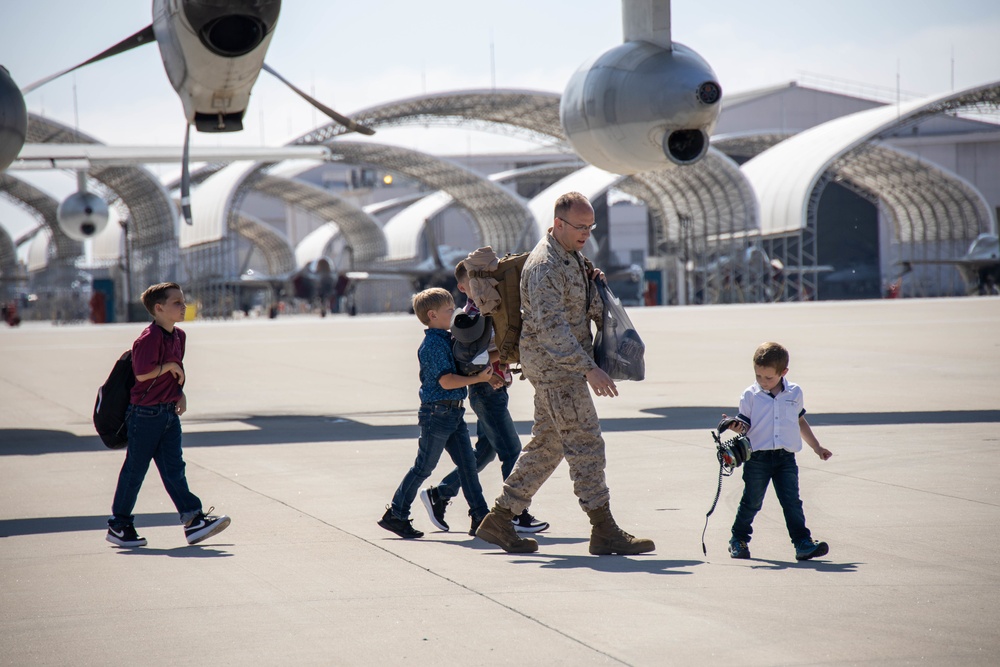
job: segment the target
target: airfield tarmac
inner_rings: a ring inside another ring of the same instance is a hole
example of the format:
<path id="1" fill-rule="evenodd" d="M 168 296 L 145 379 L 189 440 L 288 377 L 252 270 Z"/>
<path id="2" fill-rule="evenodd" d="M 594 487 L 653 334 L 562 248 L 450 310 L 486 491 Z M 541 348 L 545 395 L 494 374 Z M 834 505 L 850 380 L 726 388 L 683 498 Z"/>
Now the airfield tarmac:
<path id="1" fill-rule="evenodd" d="M 418 499 L 412 511 L 421 540 L 403 541 L 375 525 L 416 452 L 417 348 L 423 330 L 413 316 L 295 318 L 186 324 L 189 411 L 183 420 L 189 482 L 205 504 L 234 518 L 230 529 L 197 547 L 188 547 L 158 476 L 152 469 L 138 500 L 136 525 L 149 547 L 119 550 L 104 541 L 105 523 L 123 453 L 105 450 L 89 423 L 95 390 L 143 325 L 70 326 L 30 323 L 0 333 L 0 665 L 192 664 L 719 665 L 994 665 L 1000 663 L 1000 401 L 1000 299 L 975 298 L 711 307 L 633 309 L 630 314 L 647 345 L 645 382 L 620 384 L 620 398 L 596 400 L 607 440 L 612 508 L 624 530 L 656 541 L 654 553 L 634 557 L 588 555 L 589 526 L 562 465 L 534 499 L 533 513 L 552 524 L 533 555 L 511 555 L 468 535 L 467 507 L 461 497 L 449 507 L 450 533 L 434 532 Z M 832 548 L 821 560 L 796 563 L 773 491 L 756 519 L 751 561 L 731 561 L 725 547 L 742 486 L 738 476 L 726 479 L 707 533 L 708 558 L 701 553 L 701 530 L 716 489 L 718 468 L 709 431 L 753 380 L 751 354 L 758 342 L 774 339 L 791 349 L 789 379 L 803 386 L 810 424 L 834 458 L 823 463 L 807 448 L 799 456 L 801 491 L 809 527 Z M 526 443 L 531 422 L 531 386 L 515 382 L 510 410 Z M 499 493 L 499 464 L 481 474 L 488 502 Z"/>

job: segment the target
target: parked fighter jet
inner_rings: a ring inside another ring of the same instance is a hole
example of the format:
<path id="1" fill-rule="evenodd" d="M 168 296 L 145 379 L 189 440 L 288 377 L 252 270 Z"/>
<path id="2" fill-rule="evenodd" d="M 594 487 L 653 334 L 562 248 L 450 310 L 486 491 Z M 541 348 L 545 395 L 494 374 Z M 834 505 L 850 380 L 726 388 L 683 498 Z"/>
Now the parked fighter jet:
<path id="1" fill-rule="evenodd" d="M 243 292 L 264 289 L 269 291 L 267 304 L 272 318 L 277 315 L 277 303 L 284 299 L 299 299 L 307 302 L 312 310 L 319 312 L 322 318 L 330 310 L 334 301 L 346 292 L 348 281 L 343 273 L 335 273 L 333 261 L 326 257 L 320 257 L 294 272 L 281 276 L 269 276 L 257 273 L 251 270 L 242 275 L 239 281 L 232 285 Z M 240 304 L 249 302 L 247 295 L 240 294 Z"/>
<path id="2" fill-rule="evenodd" d="M 971 244 L 968 251 L 963 257 L 950 260 L 924 260 L 914 259 L 901 261 L 902 275 L 912 271 L 914 265 L 947 264 L 954 265 L 960 273 L 966 285 L 967 294 L 990 295 L 1000 294 L 1000 237 L 993 234 L 980 234 Z"/>
<path id="3" fill-rule="evenodd" d="M 415 292 L 432 287 L 441 287 L 451 292 L 460 303 L 465 299 L 459 294 L 454 273 L 454 266 L 468 255 L 467 251 L 443 246 L 432 251 L 432 256 L 414 265 L 396 265 L 374 266 L 367 270 L 356 270 L 338 271 L 336 263 L 330 257 L 320 257 L 310 262 L 297 271 L 281 276 L 269 276 L 250 271 L 243 274 L 238 282 L 231 284 L 242 291 L 268 289 L 270 303 L 275 305 L 282 300 L 296 299 L 308 302 L 311 310 L 319 312 L 321 316 L 334 309 L 340 297 L 349 295 L 357 283 L 370 280 L 385 281 L 403 281 Z M 278 311 L 272 308 L 270 316 L 275 317 Z"/>
<path id="4" fill-rule="evenodd" d="M 362 134 L 374 134 L 373 130 L 357 123 L 327 107 L 287 81 L 263 61 L 280 13 L 281 0 L 152 0 L 152 24 L 88 60 L 38 81 L 24 88 L 26 94 L 55 79 L 77 69 L 154 41 L 158 44 L 168 78 L 181 99 L 186 119 L 181 185 L 181 205 L 186 223 L 191 224 L 190 209 L 189 141 L 191 125 L 201 132 L 228 132 L 241 130 L 251 91 L 261 70 L 265 70 L 287 85 L 298 95 L 336 122 Z"/>
<path id="5" fill-rule="evenodd" d="M 432 245 L 430 256 L 418 263 L 411 265 L 394 265 L 376 266 L 363 270 L 346 272 L 346 277 L 353 282 L 369 280 L 406 280 L 415 293 L 431 287 L 440 287 L 452 293 L 458 303 L 465 302 L 457 288 L 457 281 L 454 274 L 456 265 L 468 256 L 468 251 L 447 246 Z"/>

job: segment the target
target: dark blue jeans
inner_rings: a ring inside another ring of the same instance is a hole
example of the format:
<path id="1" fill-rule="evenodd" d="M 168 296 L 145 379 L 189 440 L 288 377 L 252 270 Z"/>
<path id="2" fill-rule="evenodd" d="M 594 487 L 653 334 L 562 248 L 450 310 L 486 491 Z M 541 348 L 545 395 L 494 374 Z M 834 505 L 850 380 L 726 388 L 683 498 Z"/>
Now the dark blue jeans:
<path id="1" fill-rule="evenodd" d="M 131 524 L 134 519 L 132 512 L 151 461 L 155 462 L 165 488 L 180 516 L 181 523 L 186 523 L 196 516 L 202 507 L 201 500 L 190 491 L 187 483 L 181 445 L 182 436 L 180 422 L 174 403 L 143 406 L 130 405 L 127 417 L 128 444 L 124 462 L 120 472 L 112 507 L 113 516 L 108 523 L 117 528 Z"/>
<path id="2" fill-rule="evenodd" d="M 480 473 L 496 456 L 500 457 L 502 478 L 506 479 L 513 469 L 521 450 L 520 439 L 508 410 L 509 398 L 507 388 L 495 389 L 487 382 L 474 384 L 469 387 L 470 404 L 478 419 L 477 428 L 477 442 L 474 449 L 476 469 Z M 461 487 L 459 471 L 456 469 L 446 476 L 437 487 L 442 498 L 451 498 L 457 495 Z"/>
<path id="3" fill-rule="evenodd" d="M 475 459 L 467 426 L 464 421 L 464 408 L 432 403 L 421 404 L 418 414 L 420 433 L 417 456 L 413 465 L 406 474 L 393 497 L 391 507 L 392 514 L 399 519 L 408 519 L 411 506 L 422 484 L 431 474 L 438 463 L 443 452 L 447 451 L 458 468 L 461 486 L 470 507 L 470 515 L 479 518 L 489 513 L 475 467 Z"/>
<path id="4" fill-rule="evenodd" d="M 773 482 L 775 493 L 781 506 L 789 536 L 794 544 L 802 540 L 811 538 L 811 534 L 805 524 L 805 519 L 799 494 L 798 469 L 794 453 L 782 449 L 754 451 L 743 467 L 744 490 L 732 529 L 733 539 L 749 542 L 752 534 L 752 521 L 761 507 L 769 483 Z"/>

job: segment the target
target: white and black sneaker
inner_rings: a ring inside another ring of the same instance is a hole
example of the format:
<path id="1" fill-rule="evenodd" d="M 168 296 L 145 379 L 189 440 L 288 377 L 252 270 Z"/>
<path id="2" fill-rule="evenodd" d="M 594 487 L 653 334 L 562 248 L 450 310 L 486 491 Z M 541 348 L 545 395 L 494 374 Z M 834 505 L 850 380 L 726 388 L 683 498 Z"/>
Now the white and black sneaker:
<path id="1" fill-rule="evenodd" d="M 185 535 L 189 545 L 194 545 L 220 532 L 229 526 L 231 519 L 227 516 L 212 516 L 200 511 L 199 514 L 185 526 Z M 210 507 L 209 512 L 213 511 L 215 507 Z"/>
<path id="2" fill-rule="evenodd" d="M 147 545 L 147 540 L 138 535 L 134 525 L 130 524 L 122 527 L 109 526 L 106 538 L 107 541 L 121 547 L 130 548 L 142 547 Z"/>
<path id="3" fill-rule="evenodd" d="M 537 519 L 533 516 L 525 509 L 522 513 L 513 519 L 513 524 L 516 532 L 521 533 L 536 533 L 541 532 L 549 528 L 550 524 L 546 522 Z"/>
<path id="4" fill-rule="evenodd" d="M 445 513 L 449 500 L 441 496 L 438 487 L 429 487 L 420 491 L 419 495 L 428 513 L 431 523 L 441 531 L 449 532 L 449 526 L 445 521 Z"/>

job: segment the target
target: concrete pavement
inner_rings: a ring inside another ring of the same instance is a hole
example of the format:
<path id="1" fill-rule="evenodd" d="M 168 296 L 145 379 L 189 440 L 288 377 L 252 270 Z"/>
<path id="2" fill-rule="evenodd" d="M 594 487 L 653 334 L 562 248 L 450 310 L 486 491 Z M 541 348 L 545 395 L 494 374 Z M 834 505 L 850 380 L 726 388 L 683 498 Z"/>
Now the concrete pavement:
<path id="1" fill-rule="evenodd" d="M 552 524 L 535 555 L 509 555 L 468 535 L 467 509 L 461 499 L 449 506 L 450 533 L 434 532 L 418 500 L 412 515 L 426 538 L 405 542 L 375 525 L 415 454 L 418 321 L 406 316 L 187 323 L 189 413 L 183 418 L 189 481 L 196 495 L 234 519 L 230 529 L 197 547 L 188 547 L 158 476 L 152 470 L 139 497 L 136 525 L 148 548 L 119 550 L 104 541 L 105 523 L 123 453 L 105 450 L 89 424 L 96 388 L 142 325 L 68 326 L 28 323 L 0 335 L 0 665 L 194 664 L 755 665 L 877 664 L 994 665 L 1000 662 L 1000 467 L 1000 298 L 633 309 L 632 317 L 647 345 L 647 380 L 620 384 L 621 397 L 596 400 L 607 440 L 612 508 L 623 529 L 656 541 L 656 552 L 638 557 L 593 557 L 587 553 L 589 521 L 576 502 L 564 463 L 541 490 L 531 510 Z M 808 525 L 832 550 L 818 561 L 797 563 L 772 491 L 756 520 L 751 561 L 731 561 L 725 547 L 742 486 L 738 475 L 726 480 L 707 532 L 707 559 L 699 541 L 719 473 L 709 431 L 753 380 L 750 358 L 755 345 L 770 338 L 791 349 L 790 379 L 803 387 L 811 425 L 835 457 L 823 463 L 807 449 L 799 456 L 801 489 Z M 526 443 L 531 419 L 531 386 L 517 381 L 512 390 L 512 413 Z M 488 502 L 500 491 L 498 463 L 481 474 Z"/>

